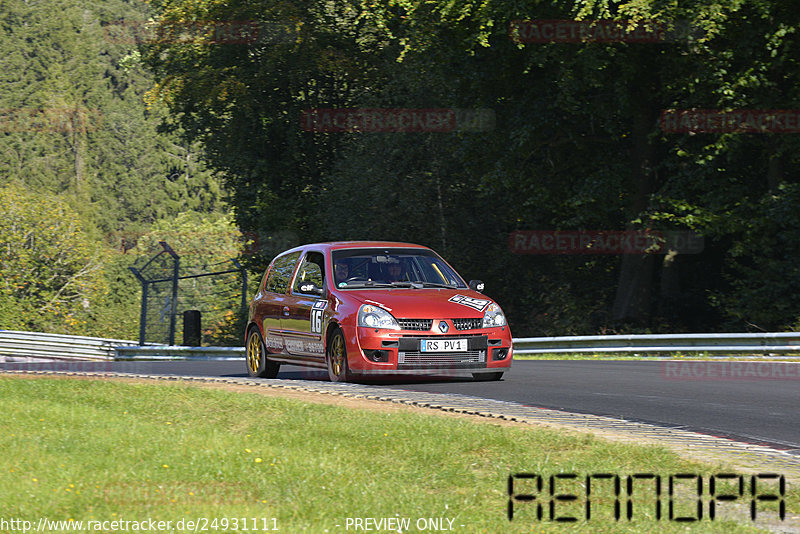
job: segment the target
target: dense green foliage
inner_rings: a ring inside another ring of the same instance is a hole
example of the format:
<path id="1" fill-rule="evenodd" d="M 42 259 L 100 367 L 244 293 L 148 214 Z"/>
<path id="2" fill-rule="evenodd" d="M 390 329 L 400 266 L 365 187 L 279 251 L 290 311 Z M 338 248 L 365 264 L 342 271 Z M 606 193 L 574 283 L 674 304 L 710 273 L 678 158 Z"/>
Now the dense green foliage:
<path id="1" fill-rule="evenodd" d="M 299 242 L 321 239 L 376 238 L 416 241 L 436 247 L 468 278 L 485 278 L 489 293 L 502 302 L 518 335 L 644 330 L 780 329 L 793 326 L 798 319 L 796 226 L 797 135 L 770 133 L 673 133 L 659 129 L 659 114 L 666 109 L 798 109 L 798 13 L 790 0 L 669 3 L 656 1 L 448 2 L 334 2 L 307 0 L 289 4 L 262 0 L 219 3 L 155 0 L 152 4 L 162 20 L 252 20 L 297 30 L 239 46 L 192 46 L 165 41 L 142 50 L 159 83 L 152 96 L 165 102 L 191 139 L 203 141 L 215 166 L 225 171 L 241 229 L 265 234 L 294 232 Z M 702 254 L 598 256 L 523 256 L 510 254 L 506 239 L 513 230 L 694 230 L 706 239 Z M 480 132 L 422 133 L 314 133 L 299 124 L 304 109 L 355 108 L 489 108 L 498 117 L 495 129 Z M 658 23 L 670 36 L 657 42 L 589 42 L 525 43 L 509 37 L 509 21 L 576 18 Z M 268 260 L 271 249 L 253 265 Z"/>
<path id="2" fill-rule="evenodd" d="M 798 224 L 798 133 L 669 132 L 658 125 L 661 112 L 668 109 L 800 110 L 800 14 L 790 0 L 694 0 L 689 2 L 580 0 L 539 2 L 386 0 L 382 1 L 156 0 L 141 4 L 107 0 L 97 5 L 75 0 L 62 9 L 57 21 L 46 15 L 59 4 L 51 0 L 32 4 L 16 0 L 3 13 L 1 109 L 70 109 L 56 132 L 33 128 L 0 132 L 0 175 L 37 191 L 68 195 L 90 235 L 126 231 L 140 235 L 157 221 L 174 221 L 180 212 L 219 213 L 223 178 L 238 227 L 257 237 L 258 253 L 244 258 L 254 273 L 262 270 L 274 253 L 302 242 L 364 238 L 416 241 L 436 248 L 467 278 L 481 278 L 509 315 L 515 335 L 645 331 L 773 330 L 795 327 L 800 314 Z M 515 230 L 630 230 L 695 231 L 706 240 L 701 254 L 633 255 L 521 255 L 510 252 L 507 236 Z M 321 133 L 303 129 L 303 111 L 318 108 L 488 109 L 497 120 L 492 127 L 445 132 Z M 656 23 L 669 37 L 652 42 L 524 42 L 508 25 L 515 20 L 577 19 Z M 102 21 L 143 21 L 148 16 L 185 33 L 158 31 L 135 46 L 110 37 Z M 197 22 L 254 21 L 258 31 L 238 40 L 198 30 Z M 0 310 L 12 305 L 1 295 Z"/>
<path id="3" fill-rule="evenodd" d="M 75 211 L 61 198 L 49 198 L 42 195 L 31 195 L 21 188 L 12 186 L 0 189 L 0 271 L 3 275 L 0 291 L 0 319 L 5 327 L 45 331 L 60 330 L 62 324 L 73 329 L 88 322 L 90 301 L 104 299 L 103 281 L 98 272 L 102 264 L 98 247 L 92 245 Z"/>
<path id="4" fill-rule="evenodd" d="M 220 177 L 206 166 L 199 144 L 187 142 L 177 133 L 159 132 L 164 109 L 145 105 L 144 94 L 153 84 L 151 75 L 142 67 L 134 40 L 117 38 L 108 28 L 126 22 L 146 20 L 146 3 L 109 0 L 101 2 L 44 0 L 35 2 L 4 1 L 0 13 L 0 191 L 0 328 L 40 330 L 133 339 L 138 332 L 140 286 L 127 268 L 148 251 L 136 246 L 140 237 L 162 230 L 187 211 L 201 225 L 219 220 L 225 205 Z M 222 261 L 231 253 L 230 248 L 215 250 L 212 243 L 208 250 Z"/>

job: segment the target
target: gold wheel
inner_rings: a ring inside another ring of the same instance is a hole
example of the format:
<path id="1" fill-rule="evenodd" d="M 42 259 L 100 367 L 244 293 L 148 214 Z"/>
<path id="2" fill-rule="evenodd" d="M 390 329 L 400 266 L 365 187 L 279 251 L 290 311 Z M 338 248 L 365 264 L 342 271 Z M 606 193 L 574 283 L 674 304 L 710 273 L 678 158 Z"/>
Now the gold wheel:
<path id="1" fill-rule="evenodd" d="M 261 365 L 262 351 L 262 345 L 257 333 L 253 332 L 249 337 L 247 348 L 247 357 L 248 369 L 252 375 L 257 375 Z"/>
<path id="2" fill-rule="evenodd" d="M 332 361 L 332 370 L 336 376 L 341 375 L 344 358 L 344 344 L 341 336 L 336 336 L 333 341 L 331 349 Z"/>
<path id="3" fill-rule="evenodd" d="M 349 378 L 349 372 L 347 360 L 347 352 L 344 337 L 342 331 L 338 328 L 334 333 L 329 345 L 328 354 L 328 367 L 329 379 L 333 382 L 346 382 Z"/>
<path id="4" fill-rule="evenodd" d="M 253 327 L 248 335 L 246 345 L 246 351 L 247 367 L 249 375 L 254 377 L 269 378 L 276 378 L 279 370 L 280 364 L 268 359 L 265 347 L 257 327 Z"/>

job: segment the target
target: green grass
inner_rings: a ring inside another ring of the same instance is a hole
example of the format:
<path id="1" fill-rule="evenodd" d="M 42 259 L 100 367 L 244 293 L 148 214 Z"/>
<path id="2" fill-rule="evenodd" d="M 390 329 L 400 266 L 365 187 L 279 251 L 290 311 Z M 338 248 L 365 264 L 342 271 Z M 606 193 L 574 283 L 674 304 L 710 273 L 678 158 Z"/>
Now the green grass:
<path id="1" fill-rule="evenodd" d="M 274 521 L 280 532 L 356 532 L 345 529 L 347 517 L 408 517 L 413 528 L 417 518 L 452 518 L 454 532 L 528 532 L 551 531 L 618 532 L 685 531 L 687 525 L 643 519 L 615 522 L 611 516 L 612 490 L 599 490 L 594 519 L 575 525 L 535 520 L 533 503 L 518 503 L 518 517 L 511 523 L 506 517 L 508 474 L 521 472 L 590 474 L 595 473 L 698 473 L 707 476 L 724 468 L 685 461 L 665 448 L 611 443 L 586 434 L 497 424 L 405 411 L 369 411 L 178 384 L 137 384 L 117 381 L 3 377 L 0 382 L 3 427 L 0 440 L 0 518 L 68 520 L 158 520 L 245 518 Z M 752 532 L 750 521 L 704 521 L 692 525 L 692 532 Z M 790 512 L 797 516 L 799 495 L 791 486 L 786 502 Z M 571 504 L 563 513 L 582 514 L 582 510 Z M 226 532 L 254 532 L 233 527 L 230 519 Z"/>

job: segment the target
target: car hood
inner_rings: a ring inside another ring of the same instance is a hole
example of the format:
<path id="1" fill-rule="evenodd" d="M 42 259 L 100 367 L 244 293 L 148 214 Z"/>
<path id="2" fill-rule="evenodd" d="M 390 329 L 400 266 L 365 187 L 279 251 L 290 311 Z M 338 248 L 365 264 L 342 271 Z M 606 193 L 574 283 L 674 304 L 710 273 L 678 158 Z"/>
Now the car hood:
<path id="1" fill-rule="evenodd" d="M 414 289 L 399 288 L 395 289 L 356 290 L 341 291 L 340 295 L 352 298 L 363 304 L 375 304 L 387 310 L 396 318 L 433 319 L 438 318 L 479 318 L 483 317 L 486 307 L 494 301 L 482 294 L 470 289 L 443 289 L 434 288 Z"/>

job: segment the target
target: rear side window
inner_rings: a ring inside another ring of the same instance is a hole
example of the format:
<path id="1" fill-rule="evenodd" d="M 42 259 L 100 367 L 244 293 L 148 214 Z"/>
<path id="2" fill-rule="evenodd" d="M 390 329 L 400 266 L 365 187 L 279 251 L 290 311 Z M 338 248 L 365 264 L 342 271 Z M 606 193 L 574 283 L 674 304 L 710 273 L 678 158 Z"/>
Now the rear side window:
<path id="1" fill-rule="evenodd" d="M 282 256 L 275 259 L 268 276 L 265 289 L 268 291 L 282 294 L 287 292 L 290 279 L 300 255 L 300 251 Z"/>

